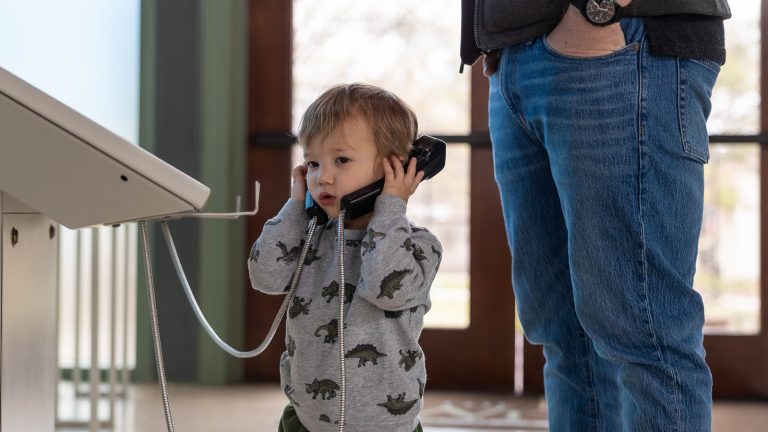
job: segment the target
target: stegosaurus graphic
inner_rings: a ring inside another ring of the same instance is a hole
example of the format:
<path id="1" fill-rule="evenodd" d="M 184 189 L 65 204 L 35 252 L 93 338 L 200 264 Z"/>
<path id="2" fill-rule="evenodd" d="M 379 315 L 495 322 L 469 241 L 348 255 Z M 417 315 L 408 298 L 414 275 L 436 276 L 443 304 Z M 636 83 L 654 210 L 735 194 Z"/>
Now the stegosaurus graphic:
<path id="1" fill-rule="evenodd" d="M 291 403 L 293 405 L 297 407 L 300 407 L 299 403 L 292 397 L 292 394 L 296 391 L 289 386 L 291 385 L 286 385 L 284 389 L 284 393 Z"/>
<path id="2" fill-rule="evenodd" d="M 422 398 L 423 398 L 424 393 L 425 385 L 421 380 L 417 378 L 417 380 L 419 387 L 419 397 Z"/>
<path id="3" fill-rule="evenodd" d="M 406 393 L 400 393 L 395 399 L 391 395 L 387 395 L 387 401 L 382 403 L 378 403 L 377 405 L 385 408 L 390 414 L 395 415 L 403 415 L 407 413 L 419 400 L 418 398 L 413 400 L 407 401 L 406 402 L 405 397 Z"/>
<path id="4" fill-rule="evenodd" d="M 406 251 L 411 252 L 414 258 L 418 263 L 428 258 L 424 255 L 424 250 L 418 245 L 411 240 L 411 238 L 406 238 L 406 239 L 401 247 L 406 249 Z"/>
<path id="5" fill-rule="evenodd" d="M 335 343 L 338 337 L 338 319 L 333 319 L 327 324 L 325 324 L 318 327 L 314 334 L 317 338 L 321 336 L 320 332 L 324 330 L 327 332 L 324 338 L 324 343 Z"/>
<path id="6" fill-rule="evenodd" d="M 288 335 L 288 340 L 286 346 L 287 351 L 289 356 L 293 357 L 294 354 L 296 349 L 296 343 L 294 339 L 291 335 Z"/>
<path id="7" fill-rule="evenodd" d="M 321 414 L 319 417 L 319 421 L 330 423 L 331 423 L 331 421 L 328 415 L 324 414 Z"/>
<path id="8" fill-rule="evenodd" d="M 313 395 L 312 400 L 316 399 L 317 395 L 320 394 L 323 400 L 328 400 L 334 398 L 336 395 L 336 390 L 340 389 L 339 385 L 335 382 L 329 379 L 317 380 L 319 379 L 315 378 L 312 383 L 305 383 L 306 389 L 306 393 L 308 394 L 312 393 Z"/>
<path id="9" fill-rule="evenodd" d="M 349 351 L 345 354 L 345 358 L 358 358 L 358 367 L 364 367 L 370 360 L 374 365 L 378 365 L 377 360 L 382 357 L 386 357 L 388 355 L 378 352 L 377 350 L 373 345 L 369 344 L 358 344 L 356 347 Z"/>
<path id="10" fill-rule="evenodd" d="M 339 297 L 339 284 L 337 281 L 333 281 L 327 286 L 322 288 L 321 295 L 325 298 L 327 303 L 330 303 L 334 297 Z M 356 286 L 350 283 L 345 283 L 345 288 L 344 292 L 345 296 L 345 304 L 350 303 L 353 299 L 354 295 L 356 291 Z"/>
<path id="11" fill-rule="evenodd" d="M 249 255 L 249 259 L 256 263 L 258 262 L 259 254 L 260 256 L 260 251 L 256 249 L 258 244 L 254 243 L 252 247 Z"/>
<path id="12" fill-rule="evenodd" d="M 276 246 L 281 249 L 282 255 L 275 260 L 278 262 L 282 260 L 287 264 L 298 260 L 305 243 L 305 240 L 301 240 L 299 245 L 288 249 L 285 243 L 279 240 L 276 244 Z M 310 246 L 305 257 L 304 264 L 309 266 L 313 262 L 322 258 L 316 255 L 317 250 L 314 247 Z"/>
<path id="13" fill-rule="evenodd" d="M 395 270 L 384 278 L 380 285 L 380 292 L 376 299 L 386 296 L 390 299 L 393 299 L 396 292 L 402 288 L 401 282 L 408 274 L 412 273 L 413 269 L 405 269 L 403 270 Z"/>
<path id="14" fill-rule="evenodd" d="M 417 361 L 423 357 L 423 354 L 418 350 L 406 350 L 405 354 L 401 349 L 399 351 L 401 358 L 398 364 L 405 367 L 406 372 L 411 370 L 415 365 Z"/>
<path id="15" fill-rule="evenodd" d="M 376 247 L 376 238 L 383 238 L 387 237 L 385 233 L 378 232 L 369 227 L 368 232 L 366 237 L 370 237 L 370 240 L 363 239 L 361 243 L 363 250 L 362 255 L 364 255 L 368 252 L 374 250 Z"/>
<path id="16" fill-rule="evenodd" d="M 309 306 L 312 302 L 312 298 L 305 305 L 305 299 L 300 297 L 293 297 L 293 302 L 289 309 L 289 317 L 293 319 L 300 315 L 300 314 L 309 315 Z"/>

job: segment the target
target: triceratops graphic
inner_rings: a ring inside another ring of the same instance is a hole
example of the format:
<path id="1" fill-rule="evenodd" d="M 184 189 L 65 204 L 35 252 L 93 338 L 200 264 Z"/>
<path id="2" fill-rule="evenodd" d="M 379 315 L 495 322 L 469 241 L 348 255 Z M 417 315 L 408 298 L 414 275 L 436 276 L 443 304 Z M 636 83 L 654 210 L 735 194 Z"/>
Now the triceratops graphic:
<path id="1" fill-rule="evenodd" d="M 317 380 L 319 379 L 315 378 L 312 383 L 305 383 L 307 395 L 308 394 L 312 393 L 313 395 L 312 399 L 316 399 L 317 395 L 320 394 L 323 400 L 335 398 L 336 394 L 336 390 L 340 389 L 339 385 L 333 381 L 329 379 Z"/>

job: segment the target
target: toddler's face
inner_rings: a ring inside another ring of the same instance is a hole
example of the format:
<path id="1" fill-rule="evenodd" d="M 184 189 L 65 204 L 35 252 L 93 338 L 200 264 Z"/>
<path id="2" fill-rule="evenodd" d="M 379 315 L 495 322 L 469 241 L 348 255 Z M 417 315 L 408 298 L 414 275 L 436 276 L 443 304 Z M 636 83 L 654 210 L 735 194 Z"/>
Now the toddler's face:
<path id="1" fill-rule="evenodd" d="M 307 187 L 311 195 L 330 218 L 338 217 L 341 197 L 384 177 L 382 160 L 378 154 L 370 126 L 359 116 L 353 116 L 325 137 L 315 138 L 305 150 L 305 163 L 307 167 Z M 345 223 L 351 228 L 365 228 L 370 216 Z"/>

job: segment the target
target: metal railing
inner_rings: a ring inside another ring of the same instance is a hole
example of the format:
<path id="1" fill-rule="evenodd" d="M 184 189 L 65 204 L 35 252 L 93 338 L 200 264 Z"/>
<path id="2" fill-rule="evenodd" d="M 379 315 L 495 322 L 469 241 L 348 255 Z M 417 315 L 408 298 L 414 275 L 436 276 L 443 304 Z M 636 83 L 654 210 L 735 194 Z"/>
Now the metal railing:
<path id="1" fill-rule="evenodd" d="M 135 319 L 137 229 L 135 224 L 126 224 L 116 227 L 98 227 L 73 231 L 64 229 L 59 238 L 59 289 L 58 293 L 59 327 L 59 368 L 57 388 L 56 428 L 88 428 L 93 432 L 106 428 L 115 428 L 115 406 L 118 398 L 125 398 L 128 392 L 131 360 L 130 354 L 135 333 L 130 331 Z M 69 392 L 64 399 L 72 404 L 70 410 L 60 402 L 59 392 Z M 68 353 L 70 347 L 62 344 L 61 339 L 73 340 L 73 352 Z M 88 416 L 83 418 L 79 406 L 88 403 Z M 99 409 L 106 402 L 106 413 Z M 106 379 L 101 378 L 106 371 Z"/>

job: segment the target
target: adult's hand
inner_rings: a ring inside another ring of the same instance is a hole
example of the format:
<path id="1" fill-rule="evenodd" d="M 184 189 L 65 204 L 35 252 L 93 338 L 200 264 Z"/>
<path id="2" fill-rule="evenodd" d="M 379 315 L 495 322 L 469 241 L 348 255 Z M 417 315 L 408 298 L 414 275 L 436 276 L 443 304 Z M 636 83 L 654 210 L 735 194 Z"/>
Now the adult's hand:
<path id="1" fill-rule="evenodd" d="M 547 37 L 547 43 L 554 50 L 565 55 L 576 57 L 595 57 L 609 54 L 627 45 L 619 22 L 606 26 L 596 26 L 588 22 L 579 10 L 571 4 L 561 20 Z M 617 5 L 627 6 L 632 0 L 616 0 Z"/>
<path id="2" fill-rule="evenodd" d="M 594 57 L 607 54 L 626 46 L 624 35 L 618 23 L 602 27 L 594 25 L 588 22 L 577 8 L 571 4 L 558 25 L 547 37 L 547 43 L 555 50 L 566 55 L 578 57 Z M 499 52 L 493 52 L 483 56 L 483 73 L 485 77 L 489 77 L 495 73 L 499 64 Z M 633 0 L 615 0 L 621 6 L 627 6 Z"/>

